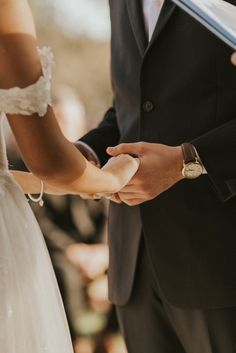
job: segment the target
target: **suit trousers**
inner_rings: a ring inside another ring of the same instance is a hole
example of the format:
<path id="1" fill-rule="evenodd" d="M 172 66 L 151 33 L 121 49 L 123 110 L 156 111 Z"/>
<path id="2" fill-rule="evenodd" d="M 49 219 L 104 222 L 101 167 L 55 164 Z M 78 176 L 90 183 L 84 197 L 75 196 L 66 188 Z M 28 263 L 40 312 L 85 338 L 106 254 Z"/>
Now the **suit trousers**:
<path id="1" fill-rule="evenodd" d="M 116 308 L 120 327 L 126 343 L 127 347 L 129 353 L 236 353 L 236 307 L 215 309 L 198 309 L 178 308 L 173 306 L 166 301 L 160 287 L 152 267 L 151 261 L 146 248 L 144 239 L 142 239 L 138 263 L 134 285 L 131 297 L 128 303 L 124 306 L 117 306 Z"/>

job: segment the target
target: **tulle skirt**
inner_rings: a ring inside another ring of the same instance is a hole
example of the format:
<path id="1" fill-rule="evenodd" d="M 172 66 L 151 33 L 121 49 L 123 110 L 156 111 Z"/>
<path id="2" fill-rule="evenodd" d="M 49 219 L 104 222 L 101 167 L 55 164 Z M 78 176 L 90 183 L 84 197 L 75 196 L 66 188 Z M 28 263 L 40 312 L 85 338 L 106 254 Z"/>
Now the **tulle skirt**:
<path id="1" fill-rule="evenodd" d="M 0 178 L 0 351 L 4 353 L 72 353 L 72 345 L 61 298 L 47 249 L 41 232 L 29 205 L 25 197 L 8 173 L 1 173 Z"/>

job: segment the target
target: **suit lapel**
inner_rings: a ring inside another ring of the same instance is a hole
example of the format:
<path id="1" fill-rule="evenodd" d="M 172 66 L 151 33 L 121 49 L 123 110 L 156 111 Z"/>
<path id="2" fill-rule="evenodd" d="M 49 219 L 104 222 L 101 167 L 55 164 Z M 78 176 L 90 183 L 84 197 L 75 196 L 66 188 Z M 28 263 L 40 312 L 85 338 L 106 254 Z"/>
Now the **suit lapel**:
<path id="1" fill-rule="evenodd" d="M 159 17 L 152 37 L 150 42 L 148 46 L 149 49 L 156 40 L 166 25 L 174 11 L 176 7 L 176 6 L 173 2 L 169 0 L 165 0 Z"/>
<path id="2" fill-rule="evenodd" d="M 148 45 L 148 40 L 145 31 L 144 21 L 142 7 L 141 0 L 126 0 L 127 7 L 131 25 L 133 30 L 136 41 L 141 55 L 143 56 L 146 49 Z M 115 0 L 118 1 L 120 0 Z"/>
<path id="3" fill-rule="evenodd" d="M 130 20 L 131 24 L 134 34 L 141 56 L 143 56 L 146 50 L 149 49 L 158 37 L 170 18 L 174 11 L 177 6 L 170 0 L 165 0 L 164 4 L 161 11 L 160 15 L 151 40 L 148 45 L 148 40 L 147 36 L 145 32 L 145 28 L 143 15 L 142 2 L 141 0 L 126 0 L 127 7 Z"/>

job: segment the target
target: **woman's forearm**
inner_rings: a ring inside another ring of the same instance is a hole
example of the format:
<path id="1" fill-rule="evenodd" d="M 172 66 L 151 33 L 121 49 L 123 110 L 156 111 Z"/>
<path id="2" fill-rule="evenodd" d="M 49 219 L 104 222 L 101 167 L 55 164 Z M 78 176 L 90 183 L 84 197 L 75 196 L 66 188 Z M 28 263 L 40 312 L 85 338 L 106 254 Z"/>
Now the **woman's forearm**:
<path id="1" fill-rule="evenodd" d="M 109 185 L 112 181 L 108 173 L 101 172 L 90 165 L 81 154 L 62 134 L 56 121 L 53 110 L 49 107 L 46 115 L 42 118 L 36 115 L 31 117 L 15 116 L 8 116 L 9 122 L 25 161 L 31 171 L 46 182 L 56 183 L 56 186 L 68 188 L 68 192 L 75 192 L 80 190 L 87 191 L 87 184 L 98 184 L 98 189 L 104 189 L 105 185 Z M 0 88 L 9 88 L 15 86 L 24 87 L 35 82 L 41 74 L 41 68 L 39 58 L 37 51 L 37 44 L 32 16 L 26 0 L 12 0 L 0 1 L 0 78 Z"/>
<path id="2" fill-rule="evenodd" d="M 15 170 L 11 171 L 11 174 L 16 182 L 20 187 L 23 193 L 28 194 L 40 194 L 42 190 L 42 184 L 40 179 L 31 173 L 30 172 L 14 171 Z M 47 183 L 44 183 L 43 190 L 44 193 L 58 195 L 62 195 L 64 194 L 63 190 L 57 188 Z"/>
<path id="3" fill-rule="evenodd" d="M 100 170 L 88 162 L 77 149 L 63 135 L 54 116 L 53 108 L 49 107 L 45 116 L 40 118 L 37 114 L 33 116 L 12 115 L 7 117 L 25 162 L 29 169 L 40 179 L 48 184 L 72 194 L 81 193 L 88 193 L 111 192 L 119 189 L 132 175 L 135 171 L 136 167 L 131 159 L 125 158 L 118 163 L 118 168 L 111 168 L 107 170 Z M 25 87 L 36 82 L 41 74 L 41 69 L 39 57 L 37 53 L 37 44 L 32 16 L 26 0 L 0 0 L 0 88 L 9 88 L 14 86 Z"/>
<path id="4" fill-rule="evenodd" d="M 11 171 L 11 174 L 17 183 L 25 194 L 39 194 L 42 189 L 42 180 L 43 182 L 43 192 L 47 194 L 59 195 L 70 194 L 88 193 L 88 194 L 92 193 L 96 193 L 105 192 L 109 189 L 104 182 L 104 174 L 101 179 L 98 175 L 97 181 L 92 186 L 89 177 L 88 181 L 81 179 L 77 180 L 72 184 L 65 185 L 57 181 L 51 180 L 51 184 L 47 181 L 41 179 L 35 175 L 29 172 Z"/>

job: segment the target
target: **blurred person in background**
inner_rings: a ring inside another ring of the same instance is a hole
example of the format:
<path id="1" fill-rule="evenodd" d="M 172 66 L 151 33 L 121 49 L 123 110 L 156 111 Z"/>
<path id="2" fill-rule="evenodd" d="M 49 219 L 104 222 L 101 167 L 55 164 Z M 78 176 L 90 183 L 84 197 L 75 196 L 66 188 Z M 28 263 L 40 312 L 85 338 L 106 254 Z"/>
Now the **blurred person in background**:
<path id="1" fill-rule="evenodd" d="M 70 142 L 75 142 L 80 137 L 88 130 L 87 126 L 85 109 L 84 105 L 81 100 L 71 87 L 63 85 L 57 85 L 55 89 L 54 88 L 53 108 L 55 112 L 55 116 L 64 135 Z"/>
<path id="2" fill-rule="evenodd" d="M 104 322 L 103 328 L 96 336 L 94 343 L 93 353 L 126 353 L 126 349 L 119 334 L 118 326 L 115 309 L 112 305 L 108 303 L 108 287 L 107 272 L 109 264 L 109 257 L 108 246 L 105 242 L 104 244 L 96 244 L 92 245 L 80 244 L 72 244 L 67 249 L 67 256 L 70 262 L 78 269 L 85 280 L 88 283 L 87 292 L 88 299 L 91 307 L 96 312 L 103 314 L 106 318 Z M 78 349 L 78 353 L 84 353 L 81 343 L 84 344 L 84 340 L 77 340 L 76 345 Z"/>

